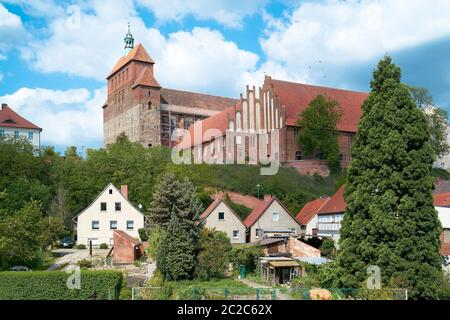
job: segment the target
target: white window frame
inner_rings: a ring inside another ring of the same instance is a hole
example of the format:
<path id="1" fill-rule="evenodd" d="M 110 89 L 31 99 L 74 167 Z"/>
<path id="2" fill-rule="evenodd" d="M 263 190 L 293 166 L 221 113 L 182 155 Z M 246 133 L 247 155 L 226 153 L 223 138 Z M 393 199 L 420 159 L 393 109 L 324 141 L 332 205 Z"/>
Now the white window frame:
<path id="1" fill-rule="evenodd" d="M 272 215 L 272 221 L 275 222 L 279 222 L 280 218 L 280 213 L 276 212 L 273 212 Z M 276 219 L 274 218 L 277 217 Z"/>

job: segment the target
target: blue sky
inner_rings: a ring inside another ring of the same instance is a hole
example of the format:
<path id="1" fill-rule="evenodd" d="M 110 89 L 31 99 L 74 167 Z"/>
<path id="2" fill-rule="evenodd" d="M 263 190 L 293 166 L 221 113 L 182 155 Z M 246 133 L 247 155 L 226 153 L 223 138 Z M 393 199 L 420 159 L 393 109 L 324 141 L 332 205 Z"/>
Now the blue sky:
<path id="1" fill-rule="evenodd" d="M 386 54 L 393 56 L 395 62 L 402 67 L 404 83 L 429 88 L 437 105 L 450 110 L 450 0 L 283 0 L 64 0 L 0 0 L 0 100 L 43 128 L 42 141 L 44 145 L 54 145 L 60 152 L 70 145 L 87 148 L 102 146 L 102 121 L 101 106 L 106 99 L 105 77 L 123 53 L 123 39 L 130 21 L 136 42 L 142 42 L 156 63 L 156 78 L 165 87 L 236 97 L 245 89 L 245 85 L 260 85 L 265 74 L 282 79 L 363 91 L 369 90 L 370 78 L 378 60 Z"/>

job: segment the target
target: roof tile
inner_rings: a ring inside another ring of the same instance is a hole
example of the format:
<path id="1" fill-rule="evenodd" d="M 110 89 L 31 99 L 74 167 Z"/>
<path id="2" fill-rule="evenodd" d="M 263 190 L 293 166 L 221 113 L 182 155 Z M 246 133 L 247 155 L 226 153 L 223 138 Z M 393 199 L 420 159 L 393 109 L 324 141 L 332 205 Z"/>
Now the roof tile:
<path id="1" fill-rule="evenodd" d="M 309 223 L 317 214 L 320 209 L 330 200 L 330 197 L 323 197 L 325 198 L 320 198 L 307 203 L 300 211 L 297 215 L 296 219 L 300 224 L 305 225 Z"/>
<path id="2" fill-rule="evenodd" d="M 42 129 L 24 118 L 15 112 L 8 106 L 4 104 L 2 104 L 2 106 L 0 110 L 0 127 L 4 127 L 21 128 L 41 130 L 42 132 Z"/>

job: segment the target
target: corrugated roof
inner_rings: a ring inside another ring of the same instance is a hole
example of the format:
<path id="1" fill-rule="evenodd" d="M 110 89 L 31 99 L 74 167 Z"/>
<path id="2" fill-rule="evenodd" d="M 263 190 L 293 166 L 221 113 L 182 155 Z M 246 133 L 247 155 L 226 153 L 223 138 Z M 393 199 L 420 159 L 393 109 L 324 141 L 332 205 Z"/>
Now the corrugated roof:
<path id="1" fill-rule="evenodd" d="M 0 127 L 22 128 L 29 129 L 34 129 L 42 131 L 42 129 L 31 122 L 27 120 L 14 111 L 8 106 L 6 104 L 2 104 L 2 106 L 0 110 Z"/>
<path id="2" fill-rule="evenodd" d="M 324 206 L 326 202 L 330 200 L 330 197 L 323 197 L 325 198 L 320 198 L 307 203 L 299 212 L 296 217 L 296 219 L 299 223 L 303 225 L 307 225 L 317 214 L 318 211 Z"/>

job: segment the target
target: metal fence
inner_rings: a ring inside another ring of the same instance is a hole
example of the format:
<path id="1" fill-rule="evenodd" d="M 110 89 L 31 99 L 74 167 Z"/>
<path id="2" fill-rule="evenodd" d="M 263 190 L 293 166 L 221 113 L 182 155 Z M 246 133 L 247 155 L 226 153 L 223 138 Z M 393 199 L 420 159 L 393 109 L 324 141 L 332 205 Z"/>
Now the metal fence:
<path id="1" fill-rule="evenodd" d="M 189 288 L 178 290 L 175 292 L 169 288 L 163 287 L 137 287 L 132 289 L 132 300 L 277 300 L 277 289 L 263 288 L 259 289 L 249 288 L 235 288 L 231 289 L 227 288 Z"/>
<path id="2" fill-rule="evenodd" d="M 408 300 L 408 293 L 407 289 L 357 289 L 335 288 L 322 289 L 300 288 L 291 288 L 289 291 L 289 295 L 296 300 Z"/>

